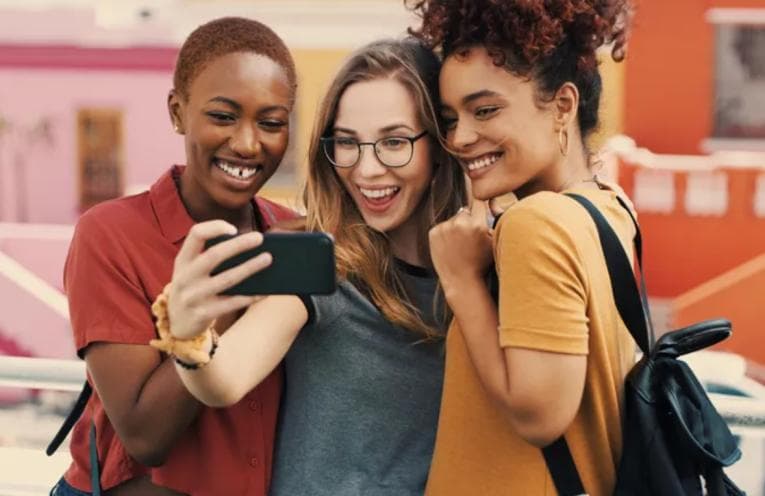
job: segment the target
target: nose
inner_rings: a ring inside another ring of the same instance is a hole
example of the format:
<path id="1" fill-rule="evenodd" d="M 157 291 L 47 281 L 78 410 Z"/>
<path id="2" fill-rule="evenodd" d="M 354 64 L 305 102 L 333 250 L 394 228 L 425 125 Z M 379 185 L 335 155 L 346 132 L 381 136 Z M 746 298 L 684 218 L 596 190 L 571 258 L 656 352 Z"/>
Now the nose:
<path id="1" fill-rule="evenodd" d="M 458 121 L 455 125 L 454 129 L 447 135 L 447 143 L 449 147 L 457 151 L 465 150 L 478 141 L 479 135 L 472 126 L 470 126 L 463 122 Z"/>
<path id="2" fill-rule="evenodd" d="M 260 153 L 261 149 L 261 144 L 258 130 L 255 125 L 243 122 L 236 126 L 234 132 L 229 141 L 229 145 L 233 152 L 241 157 L 246 158 L 254 157 Z"/>
<path id="3" fill-rule="evenodd" d="M 356 166 L 357 173 L 363 177 L 369 178 L 370 177 L 375 177 L 383 175 L 388 170 L 378 159 L 372 145 L 363 145 L 360 149 L 360 155 L 359 160 Z"/>

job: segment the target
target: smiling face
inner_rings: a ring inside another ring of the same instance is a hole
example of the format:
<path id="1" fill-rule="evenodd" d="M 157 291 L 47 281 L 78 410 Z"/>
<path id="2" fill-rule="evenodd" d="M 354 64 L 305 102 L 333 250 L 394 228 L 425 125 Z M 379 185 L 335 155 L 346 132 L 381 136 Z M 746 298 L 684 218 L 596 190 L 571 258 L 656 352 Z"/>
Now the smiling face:
<path id="1" fill-rule="evenodd" d="M 455 154 L 470 178 L 473 195 L 480 200 L 487 200 L 512 192 L 522 196 L 547 188 L 556 181 L 555 175 L 562 162 L 551 105 L 540 104 L 536 94 L 535 82 L 514 75 L 494 63 L 484 47 L 474 47 L 465 54 L 449 56 L 444 63 L 440 76 L 440 87 L 443 106 L 442 113 L 447 128 L 446 141 L 451 152 Z"/>
<path id="2" fill-rule="evenodd" d="M 247 208 L 253 196 L 275 172 L 287 149 L 289 132 L 289 115 L 291 104 L 290 84 L 285 70 L 270 58 L 250 52 L 234 52 L 220 57 L 208 63 L 190 84 L 187 99 L 176 93 L 171 93 L 169 104 L 174 123 L 185 138 L 187 168 L 181 179 L 181 192 L 186 205 L 197 220 L 219 216 L 221 211 L 235 211 Z"/>
<path id="3" fill-rule="evenodd" d="M 433 175 L 430 150 L 430 141 L 426 135 L 414 142 L 411 160 L 404 166 L 393 168 L 382 165 L 371 146 L 362 146 L 361 156 L 356 164 L 351 167 L 335 169 L 343 185 L 349 193 L 366 223 L 374 230 L 390 234 L 416 225 L 415 215 Z M 397 147 L 409 145 L 402 139 L 416 137 L 422 133 L 423 128 L 417 117 L 416 104 L 411 94 L 403 84 L 394 79 L 386 78 L 354 83 L 347 87 L 339 101 L 335 123 L 330 132 L 337 138 L 352 138 L 359 142 L 374 142 L 384 139 L 378 147 L 381 153 L 387 147 L 395 157 Z M 345 147 L 346 140 L 340 140 L 340 146 Z"/>

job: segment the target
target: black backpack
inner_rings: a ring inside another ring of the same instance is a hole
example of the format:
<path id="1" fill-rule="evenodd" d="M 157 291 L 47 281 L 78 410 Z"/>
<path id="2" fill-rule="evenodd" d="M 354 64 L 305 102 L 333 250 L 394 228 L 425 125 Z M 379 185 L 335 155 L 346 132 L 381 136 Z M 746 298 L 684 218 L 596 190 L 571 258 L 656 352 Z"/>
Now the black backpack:
<path id="1" fill-rule="evenodd" d="M 643 353 L 643 357 L 629 372 L 625 385 L 625 417 L 623 421 L 623 451 L 617 474 L 615 496 L 735 496 L 744 494 L 722 471 L 741 457 L 736 440 L 686 363 L 677 359 L 682 355 L 708 347 L 731 335 L 731 323 L 725 319 L 711 320 L 666 333 L 651 347 L 653 335 L 642 272 L 642 245 L 639 227 L 627 205 L 619 198 L 621 205 L 630 214 L 636 229 L 635 245 L 641 285 L 638 289 L 631 263 L 617 236 L 601 213 L 590 201 L 579 195 L 567 194 L 586 209 L 595 222 L 611 281 L 613 294 L 620 316 Z M 564 436 L 542 450 L 559 496 L 586 495 Z M 707 488 L 702 489 L 702 477 Z"/>

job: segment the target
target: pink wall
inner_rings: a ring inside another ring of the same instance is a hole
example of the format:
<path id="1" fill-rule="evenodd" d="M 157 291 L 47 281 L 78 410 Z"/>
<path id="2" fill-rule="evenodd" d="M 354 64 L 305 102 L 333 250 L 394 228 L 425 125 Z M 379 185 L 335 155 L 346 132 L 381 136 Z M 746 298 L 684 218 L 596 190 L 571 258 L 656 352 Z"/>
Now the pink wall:
<path id="1" fill-rule="evenodd" d="M 70 242 L 70 238 L 60 239 L 0 239 L 0 251 L 9 256 L 52 286 L 63 291 L 63 269 Z M 11 301 L 5 298 L 4 302 Z"/>
<path id="2" fill-rule="evenodd" d="M 34 356 L 50 358 L 75 358 L 75 353 L 70 325 L 68 321 L 43 304 L 37 299 L 5 278 L 0 277 L 0 294 L 4 302 L 3 307 L 4 311 L 0 312 L 0 331 L 6 339 L 13 341 L 18 347 L 29 352 Z"/>
<path id="3" fill-rule="evenodd" d="M 184 160 L 182 139 L 173 133 L 166 112 L 166 96 L 171 84 L 174 49 L 163 47 L 113 48 L 88 48 L 68 46 L 0 45 L 0 221 L 57 224 L 74 224 L 78 216 L 77 110 L 83 107 L 104 107 L 121 109 L 123 113 L 124 183 L 127 191 L 151 184 L 158 175 L 170 165 Z M 51 357 L 73 357 L 74 353 L 69 322 L 6 278 L 0 276 L 0 301 L 5 302 L 0 313 L 0 331 L 5 339 L 36 356 Z M 1 250 L 56 288 L 62 289 L 62 270 L 68 245 L 68 239 L 31 240 L 27 239 L 5 239 L 0 242 Z M 48 121 L 47 132 L 33 132 L 41 121 Z"/>
<path id="4" fill-rule="evenodd" d="M 0 338 L 35 356 L 54 358 L 74 358 L 74 350 L 70 325 L 66 319 L 8 279 L 0 275 Z M 62 272 L 69 243 L 69 237 L 56 237 L 49 239 L 0 239 L 0 250 L 55 288 L 63 290 Z"/>
<path id="5" fill-rule="evenodd" d="M 168 166 L 183 160 L 183 141 L 172 132 L 166 112 L 166 94 L 171 85 L 171 71 L 98 70 L 11 67 L 0 63 L 0 117 L 14 125 L 16 129 L 30 129 L 42 116 L 51 120 L 52 147 L 20 137 L 18 132 L 6 132 L 0 140 L 0 221 L 23 221 L 37 223 L 74 223 L 77 218 L 77 155 L 76 114 L 79 107 L 109 107 L 122 109 L 124 113 L 124 176 L 126 188 L 149 184 Z"/>

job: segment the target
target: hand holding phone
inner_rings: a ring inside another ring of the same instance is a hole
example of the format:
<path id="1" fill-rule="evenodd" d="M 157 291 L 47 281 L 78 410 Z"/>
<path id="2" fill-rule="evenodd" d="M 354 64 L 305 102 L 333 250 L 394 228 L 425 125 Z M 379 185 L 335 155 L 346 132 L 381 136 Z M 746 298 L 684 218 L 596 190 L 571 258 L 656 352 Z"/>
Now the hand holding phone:
<path id="1" fill-rule="evenodd" d="M 248 261 L 262 253 L 270 253 L 272 258 L 271 265 L 223 291 L 222 295 L 260 295 L 293 294 L 305 295 L 322 294 L 331 294 L 336 288 L 334 245 L 331 237 L 320 232 L 265 233 L 263 243 L 258 247 L 241 252 L 224 261 L 212 270 L 210 274 L 214 276 Z M 205 245 L 207 249 L 237 236 L 223 235 L 207 241 Z"/>
<path id="2" fill-rule="evenodd" d="M 220 296 L 221 292 L 256 272 L 264 269 L 271 264 L 271 255 L 265 253 L 233 269 L 211 277 L 210 272 L 222 262 L 239 253 L 260 246 L 264 236 L 256 231 L 239 236 L 227 243 L 217 246 L 212 250 L 205 250 L 206 241 L 225 235 L 231 236 L 236 233 L 236 227 L 222 220 L 211 220 L 194 225 L 187 235 L 175 259 L 173 269 L 168 305 L 171 332 L 176 338 L 189 339 L 194 337 L 205 330 L 213 320 L 245 308 L 252 304 L 255 299 L 251 296 Z"/>

